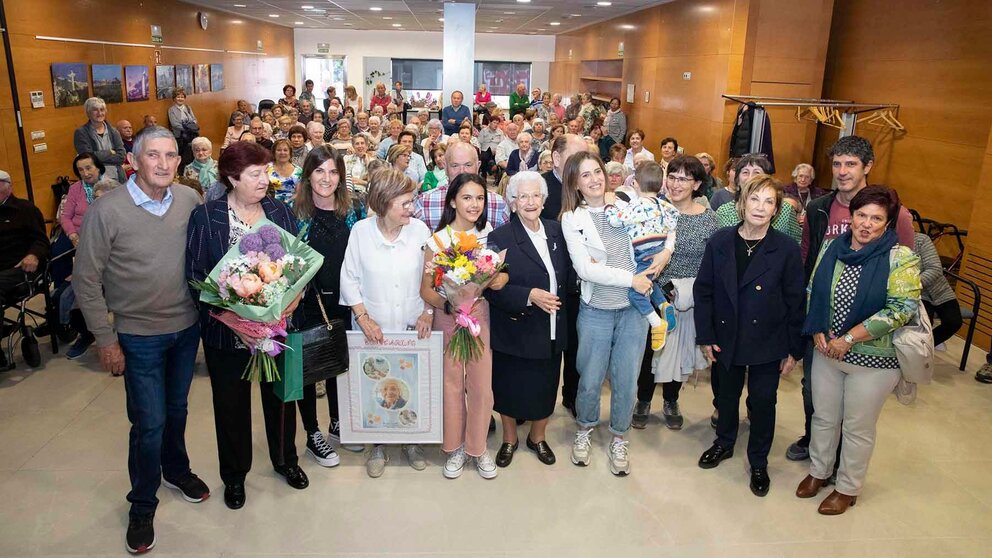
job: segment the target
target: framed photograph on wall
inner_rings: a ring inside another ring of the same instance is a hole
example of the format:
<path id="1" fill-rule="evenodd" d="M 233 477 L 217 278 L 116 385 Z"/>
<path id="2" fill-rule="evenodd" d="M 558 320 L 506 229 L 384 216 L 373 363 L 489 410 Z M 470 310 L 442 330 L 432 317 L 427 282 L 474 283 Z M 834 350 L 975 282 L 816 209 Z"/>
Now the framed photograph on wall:
<path id="1" fill-rule="evenodd" d="M 149 100 L 149 71 L 148 66 L 129 65 L 125 67 L 125 77 L 126 97 L 128 102 L 141 101 Z"/>
<path id="2" fill-rule="evenodd" d="M 182 65 L 176 65 L 175 71 L 176 75 L 176 87 L 184 89 L 187 95 L 191 95 L 194 93 L 193 74 L 193 67 L 190 65 Z"/>
<path id="3" fill-rule="evenodd" d="M 94 95 L 101 98 L 107 103 L 119 103 L 123 102 L 123 82 L 122 67 L 119 65 L 102 65 L 94 64 L 92 67 L 92 74 Z"/>
<path id="4" fill-rule="evenodd" d="M 165 99 L 172 99 L 175 86 L 175 66 L 171 65 L 156 65 L 156 98 L 160 100 Z"/>
<path id="5" fill-rule="evenodd" d="M 210 71 L 211 91 L 220 91 L 224 89 L 224 81 L 223 64 L 210 64 Z"/>
<path id="6" fill-rule="evenodd" d="M 351 331 L 347 333 L 351 369 L 337 378 L 341 442 L 347 444 L 380 443 L 438 443 L 442 442 L 443 350 L 442 332 L 434 332 L 428 339 L 418 339 L 416 332 L 384 333 L 384 341 L 380 343 L 369 342 L 361 331 Z"/>
<path id="7" fill-rule="evenodd" d="M 195 93 L 203 93 L 211 91 L 210 84 L 210 73 L 208 64 L 197 64 L 195 67 Z"/>
<path id="8" fill-rule="evenodd" d="M 51 67 L 53 86 L 54 106 L 58 108 L 83 105 L 85 101 L 89 96 L 89 78 L 86 64 L 80 63 L 53 63 Z"/>

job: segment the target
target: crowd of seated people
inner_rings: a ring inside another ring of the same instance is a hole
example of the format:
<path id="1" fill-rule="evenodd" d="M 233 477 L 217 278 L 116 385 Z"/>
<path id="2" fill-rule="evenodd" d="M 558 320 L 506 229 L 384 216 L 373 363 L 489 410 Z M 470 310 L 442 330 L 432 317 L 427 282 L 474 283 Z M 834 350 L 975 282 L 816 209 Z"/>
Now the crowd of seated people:
<path id="1" fill-rule="evenodd" d="M 698 460 L 700 468 L 713 468 L 734 455 L 741 392 L 748 385 L 750 490 L 763 497 L 772 486 L 766 463 L 774 432 L 778 380 L 802 361 L 805 434 L 788 448 L 787 459 L 812 462 L 796 496 L 810 498 L 832 481 L 837 486 L 820 506 L 820 514 L 843 514 L 862 492 L 882 401 L 900 376 L 891 338 L 922 298 L 944 326 L 934 333 L 946 341 L 960 323 L 931 245 L 915 236 L 895 190 L 867 184 L 875 153 L 867 139 L 843 137 L 830 151 L 835 189 L 819 188 L 812 165 L 797 165 L 787 187 L 773 178 L 761 153 L 726 161 L 718 178 L 718 161 L 705 152 L 686 156 L 673 136 L 651 145 L 645 130 L 630 127 L 618 98 L 601 107 L 585 92 L 563 106 L 561 95 L 517 85 L 505 114 L 482 84 L 469 107 L 457 90 L 435 120 L 424 110 L 405 124 L 403 84 L 376 84 L 366 103 L 349 84 L 341 98 L 331 86 L 320 108 L 308 79 L 300 96 L 289 83 L 275 105 L 260 112 L 239 100 L 222 137 L 206 138 L 183 90 L 177 89 L 165 129 L 150 115 L 136 135 L 128 121 L 108 125 L 106 103 L 95 97 L 84 104 L 87 120 L 75 133 L 74 183 L 60 216 L 62 236 L 51 246 L 53 253 L 77 248 L 70 323 L 79 335 L 68 355 L 77 359 L 95 344 L 105 370 L 143 375 L 125 389 L 144 405 L 133 408 L 132 425 L 153 419 L 164 428 L 132 430 L 129 456 L 146 460 L 133 473 L 128 549 L 148 548 L 160 479 L 193 503 L 207 498 L 210 489 L 191 470 L 181 438 L 193 361 L 202 338 L 211 383 L 225 503 L 234 510 L 246 505 L 245 478 L 251 466 L 250 383 L 238 378 L 250 354 L 227 327 L 193 301 L 185 282 L 203 278 L 231 244 L 233 229 L 249 227 L 264 216 L 294 234 L 306 223 L 311 244 L 325 255 L 324 266 L 300 304 L 286 313 L 293 320 L 312 323 L 318 303 L 373 341 L 394 330 L 441 331 L 447 343 L 460 317 L 424 272 L 433 254 L 467 233 L 489 248 L 506 249 L 509 272 L 500 273 L 471 312 L 485 343 L 482 356 L 467 365 L 444 358 L 444 476 L 454 480 L 471 464 L 487 480 L 512 463 L 518 444 L 516 426 L 531 421 L 525 444 L 545 466 L 557 461 L 544 432 L 561 388 L 562 402 L 577 422 L 568 460 L 582 467 L 604 454 L 610 471 L 620 477 L 631 473 L 630 428 L 647 428 L 656 384 L 662 384 L 664 426 L 677 431 L 685 424 L 677 399 L 683 384 L 701 369 L 711 368 L 713 443 Z M 324 468 L 338 465 L 339 424 L 333 385 L 308 387 L 300 406 L 308 454 Z M 273 468 L 296 490 L 309 485 L 295 448 L 295 406 L 283 404 L 263 383 L 262 403 Z M 48 255 L 48 241 L 19 239 L 0 273 L 0 301 L 10 278 L 34 271 Z M 0 212 L 16 212 L 17 231 L 37 233 L 37 210 L 11 196 L 9 175 L 0 172 Z M 594 452 L 603 383 L 610 377 L 610 405 L 605 451 Z M 375 479 L 385 473 L 389 447 L 377 444 L 366 451 L 367 474 Z M 312 402 L 326 390 L 330 396 L 330 431 L 321 433 Z M 486 444 L 493 410 L 501 414 L 503 441 L 494 457 Z M 403 445 L 399 451 L 412 469 L 427 468 L 423 446 Z M 125 263 L 151 250 L 169 266 L 165 271 Z M 16 235 L 0 227 L 0 239 Z"/>

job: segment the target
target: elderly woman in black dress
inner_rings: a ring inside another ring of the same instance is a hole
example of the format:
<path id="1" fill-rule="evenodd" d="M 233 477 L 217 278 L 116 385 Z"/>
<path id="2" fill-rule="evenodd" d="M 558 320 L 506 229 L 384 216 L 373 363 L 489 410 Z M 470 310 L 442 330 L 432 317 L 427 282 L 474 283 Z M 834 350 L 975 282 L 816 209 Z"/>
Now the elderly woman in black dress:
<path id="1" fill-rule="evenodd" d="M 489 234 L 488 247 L 494 250 L 505 250 L 510 278 L 508 284 L 500 291 L 487 290 L 485 295 L 490 305 L 494 408 L 502 417 L 503 443 L 496 457 L 496 464 L 502 468 L 509 465 L 518 446 L 517 420 L 532 421 L 526 444 L 545 465 L 555 464 L 555 456 L 545 438 L 548 417 L 553 413 L 567 331 L 563 293 L 572 267 L 559 222 L 540 218 L 549 192 L 544 178 L 535 171 L 522 171 L 511 177 L 507 189 L 507 198 L 516 217 Z"/>

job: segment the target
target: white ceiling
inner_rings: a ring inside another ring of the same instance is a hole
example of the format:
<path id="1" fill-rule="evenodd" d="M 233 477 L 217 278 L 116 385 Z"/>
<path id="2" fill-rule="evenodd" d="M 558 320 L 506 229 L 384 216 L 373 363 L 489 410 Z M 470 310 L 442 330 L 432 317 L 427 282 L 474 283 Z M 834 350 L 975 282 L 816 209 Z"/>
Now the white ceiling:
<path id="1" fill-rule="evenodd" d="M 188 3 L 293 28 L 430 31 L 443 31 L 443 0 L 182 0 Z M 597 0 L 532 0 L 526 3 L 515 0 L 477 0 L 476 32 L 552 35 L 566 32 L 671 0 L 612 0 L 610 7 L 597 6 Z M 376 12 L 370 8 L 382 8 Z"/>

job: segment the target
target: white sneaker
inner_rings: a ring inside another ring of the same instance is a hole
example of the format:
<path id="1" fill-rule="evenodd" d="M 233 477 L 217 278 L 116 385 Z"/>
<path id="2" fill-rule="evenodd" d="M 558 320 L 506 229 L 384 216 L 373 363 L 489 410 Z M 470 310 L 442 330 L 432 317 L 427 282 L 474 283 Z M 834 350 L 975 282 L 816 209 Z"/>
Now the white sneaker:
<path id="1" fill-rule="evenodd" d="M 414 444 L 404 444 L 402 447 L 402 451 L 408 463 L 414 470 L 421 471 L 426 469 L 427 465 L 423 450 L 420 445 Z"/>
<path id="2" fill-rule="evenodd" d="M 485 479 L 494 479 L 497 475 L 497 467 L 490 453 L 487 448 L 483 454 L 476 458 L 477 468 L 481 477 Z"/>
<path id="3" fill-rule="evenodd" d="M 385 446 L 381 445 L 373 445 L 366 463 L 367 473 L 370 478 L 378 478 L 383 474 L 385 467 L 388 462 L 388 457 L 385 452 Z"/>
<path id="4" fill-rule="evenodd" d="M 628 441 L 618 438 L 614 438 L 608 449 L 609 466 L 611 473 L 617 476 L 626 476 L 630 470 L 630 466 L 628 456 Z"/>
<path id="5" fill-rule="evenodd" d="M 338 455 L 327 443 L 323 435 L 319 430 L 308 434 L 306 446 L 306 452 L 310 455 L 323 467 L 334 467 L 340 464 L 340 459 Z"/>
<path id="6" fill-rule="evenodd" d="M 443 472 L 444 478 L 453 479 L 460 477 L 463 471 L 464 465 L 467 458 L 463 447 L 460 447 L 450 454 L 444 467 Z"/>
<path id="7" fill-rule="evenodd" d="M 590 454 L 591 441 L 590 437 L 594 429 L 581 429 L 577 430 L 575 439 L 572 450 L 571 457 L 573 464 L 580 466 L 588 466 L 590 459 L 589 452 Z"/>

